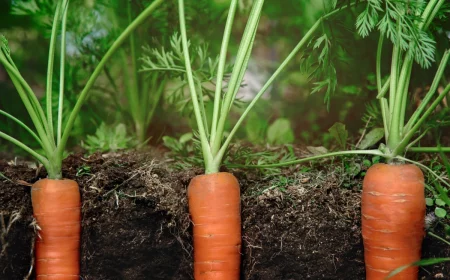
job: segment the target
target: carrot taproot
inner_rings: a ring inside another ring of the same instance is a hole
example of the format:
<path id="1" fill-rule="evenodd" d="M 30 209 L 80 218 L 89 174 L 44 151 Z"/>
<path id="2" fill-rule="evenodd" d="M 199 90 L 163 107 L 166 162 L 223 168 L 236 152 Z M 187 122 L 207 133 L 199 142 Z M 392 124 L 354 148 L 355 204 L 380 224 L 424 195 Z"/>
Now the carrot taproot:
<path id="1" fill-rule="evenodd" d="M 224 172 L 210 174 L 197 176 L 191 180 L 188 190 L 188 194 L 189 210 L 193 224 L 194 264 L 194 278 L 197 280 L 238 280 L 240 276 L 241 230 L 240 203 L 240 189 L 238 181 L 232 174 Z"/>
<path id="2" fill-rule="evenodd" d="M 409 164 L 398 165 L 380 164 L 374 164 L 368 171 L 363 181 L 362 205 L 361 209 L 362 215 L 362 233 L 364 244 L 364 252 L 367 280 L 373 280 L 384 279 L 393 270 L 401 266 L 420 260 L 421 256 L 421 248 L 424 235 L 425 202 L 424 191 L 424 177 L 422 172 L 417 166 Z M 398 274 L 390 279 L 414 280 L 418 279 L 418 267 L 411 267 Z"/>
<path id="3" fill-rule="evenodd" d="M 80 276 L 79 259 L 79 255 L 81 224 L 81 211 L 80 194 L 78 184 L 72 180 L 62 180 L 42 179 L 35 183 L 32 187 L 31 193 L 33 213 L 39 227 L 39 235 L 36 240 L 35 249 L 35 271 L 37 280 L 78 280 Z"/>

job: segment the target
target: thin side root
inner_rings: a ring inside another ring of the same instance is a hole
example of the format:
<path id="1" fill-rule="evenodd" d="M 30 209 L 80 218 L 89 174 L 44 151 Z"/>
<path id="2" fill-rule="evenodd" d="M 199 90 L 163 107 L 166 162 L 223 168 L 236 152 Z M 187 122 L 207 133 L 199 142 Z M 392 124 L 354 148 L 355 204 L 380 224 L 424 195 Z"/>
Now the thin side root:
<path id="1" fill-rule="evenodd" d="M 4 256 L 8 257 L 7 256 L 7 252 L 6 250 L 8 246 L 8 243 L 6 242 L 6 238 L 14 223 L 18 221 L 21 217 L 21 213 L 22 209 L 18 210 L 20 211 L 13 211 L 10 216 L 8 222 L 9 223 L 5 223 L 4 213 L 0 212 L 0 223 L 1 227 L 0 240 L 1 246 L 0 258 Z"/>

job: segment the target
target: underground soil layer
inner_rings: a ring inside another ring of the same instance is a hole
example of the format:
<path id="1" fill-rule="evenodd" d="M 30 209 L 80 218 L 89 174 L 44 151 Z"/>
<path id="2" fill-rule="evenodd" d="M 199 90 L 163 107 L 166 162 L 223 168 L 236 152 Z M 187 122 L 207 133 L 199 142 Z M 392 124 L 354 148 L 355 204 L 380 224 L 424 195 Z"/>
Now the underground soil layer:
<path id="1" fill-rule="evenodd" d="M 64 160 L 63 175 L 79 183 L 82 196 L 82 216 L 81 279 L 88 280 L 192 279 L 192 267 L 191 226 L 187 208 L 186 189 L 191 178 L 202 173 L 200 169 L 179 171 L 171 168 L 171 162 L 158 152 L 150 151 L 144 153 L 131 152 L 112 154 L 95 154 L 87 158 L 81 154 L 73 155 Z M 231 170 L 240 181 L 242 196 L 243 245 L 242 250 L 242 279 L 264 280 L 319 279 L 364 279 L 365 274 L 360 226 L 360 194 L 361 178 L 354 179 L 352 188 L 343 188 L 343 174 L 327 162 L 328 167 L 312 168 L 275 176 L 263 176 L 254 171 Z M 0 279 L 10 280 L 35 279 L 31 272 L 33 243 L 36 227 L 33 223 L 29 185 L 46 176 L 45 171 L 26 162 L 0 161 Z M 427 235 L 423 245 L 423 258 L 450 256 L 450 247 Z M 437 264 L 420 270 L 420 279 L 450 279 L 450 264 Z"/>

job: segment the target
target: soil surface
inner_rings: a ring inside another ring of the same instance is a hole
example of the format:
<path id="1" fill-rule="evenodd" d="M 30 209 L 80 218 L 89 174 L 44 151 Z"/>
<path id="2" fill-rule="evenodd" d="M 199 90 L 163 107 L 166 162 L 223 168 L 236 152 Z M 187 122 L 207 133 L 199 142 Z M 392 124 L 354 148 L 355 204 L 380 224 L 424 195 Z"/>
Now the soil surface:
<path id="1" fill-rule="evenodd" d="M 192 265 L 191 228 L 187 208 L 186 189 L 192 176 L 201 174 L 202 170 L 174 170 L 159 152 L 150 151 L 145 153 L 96 154 L 86 158 L 81 154 L 73 155 L 65 160 L 63 170 L 64 176 L 79 183 L 82 196 L 82 214 L 81 279 L 87 280 L 192 279 Z M 341 171 L 335 162 L 319 169 L 312 166 L 305 168 L 286 170 L 284 174 L 265 176 L 255 172 L 231 171 L 240 181 L 242 192 L 242 222 L 243 226 L 242 279 L 264 280 L 319 279 L 364 279 L 363 249 L 360 230 L 360 177 L 350 177 Z M 34 166 L 12 161 L 0 161 L 0 279 L 34 279 L 29 273 L 32 263 L 34 233 L 29 184 L 46 177 L 45 171 Z M 450 247 L 427 235 L 423 245 L 423 258 L 450 256 Z M 421 279 L 450 279 L 450 264 L 440 264 L 420 269 Z"/>

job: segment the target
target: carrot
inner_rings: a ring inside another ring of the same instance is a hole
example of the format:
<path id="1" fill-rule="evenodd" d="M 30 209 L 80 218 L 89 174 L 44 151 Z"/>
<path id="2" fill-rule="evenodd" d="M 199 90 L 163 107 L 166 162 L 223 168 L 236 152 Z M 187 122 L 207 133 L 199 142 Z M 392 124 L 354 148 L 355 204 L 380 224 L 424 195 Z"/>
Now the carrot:
<path id="1" fill-rule="evenodd" d="M 241 229 L 240 206 L 240 188 L 237 179 L 230 173 L 222 172 L 197 176 L 191 180 L 188 191 L 189 210 L 193 224 L 194 254 L 194 278 L 197 280 L 238 280 L 240 276 Z"/>
<path id="2" fill-rule="evenodd" d="M 366 280 L 384 279 L 393 270 L 401 266 L 420 260 L 421 256 L 421 248 L 424 235 L 425 202 L 424 191 L 424 179 L 422 171 L 414 165 L 398 165 L 376 164 L 369 169 L 363 182 L 362 205 L 362 233 L 364 244 L 364 252 L 366 267 Z M 418 267 L 411 267 L 398 274 L 390 279 L 416 280 L 418 276 Z"/>
<path id="3" fill-rule="evenodd" d="M 81 227 L 80 194 L 78 185 L 75 181 L 69 180 L 61 180 L 43 179 L 35 183 L 32 187 L 31 195 L 32 199 L 33 213 L 40 229 L 38 238 L 36 239 L 35 250 L 35 268 L 37 280 L 77 280 L 80 278 L 79 259 L 80 235 Z"/>

